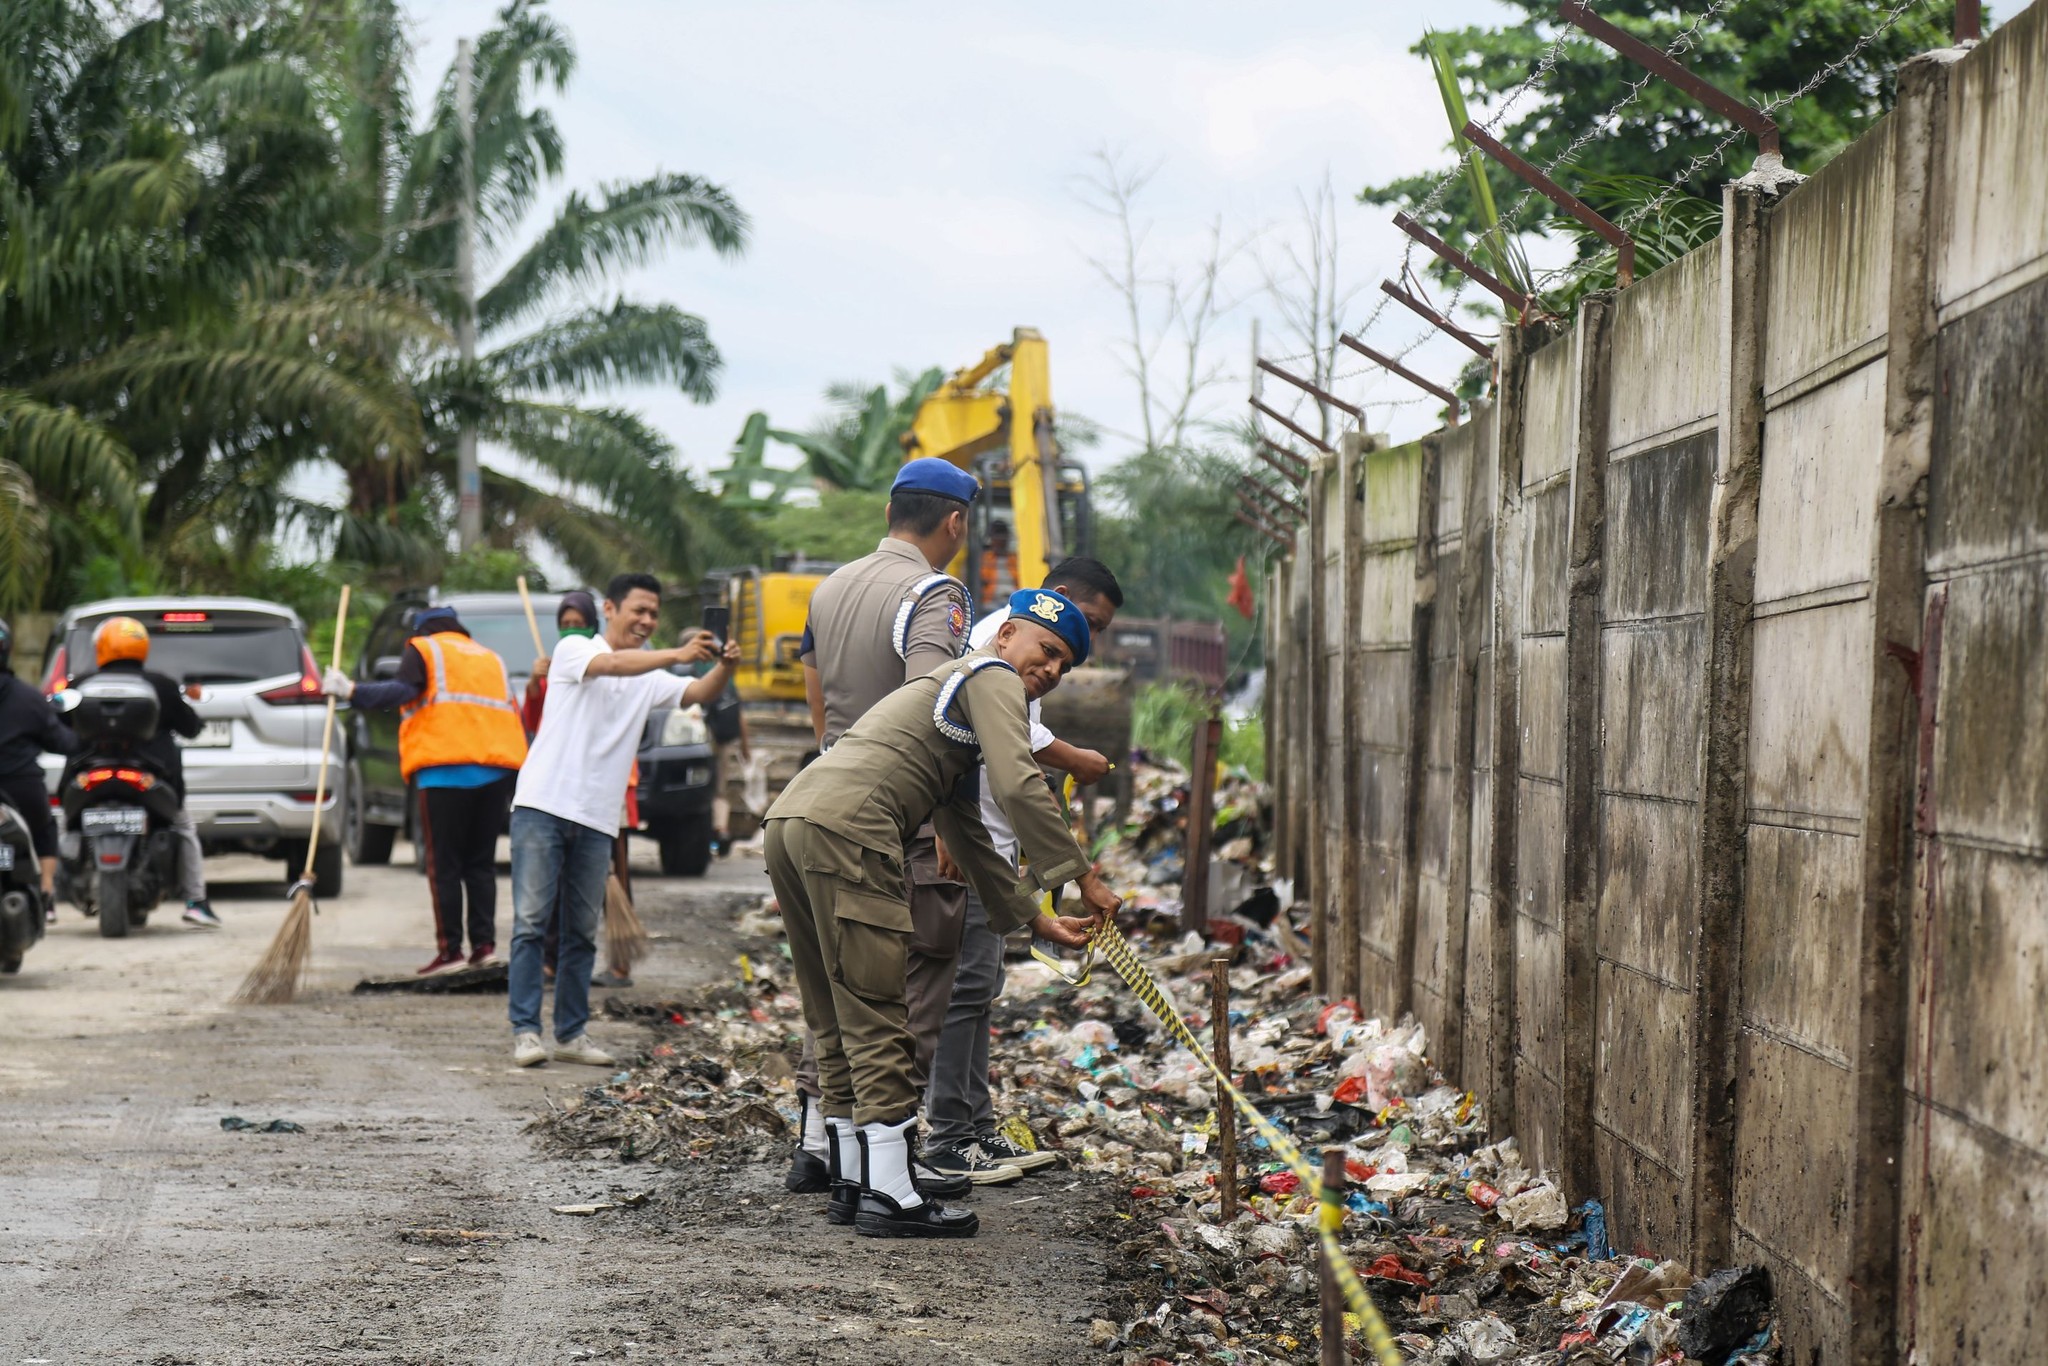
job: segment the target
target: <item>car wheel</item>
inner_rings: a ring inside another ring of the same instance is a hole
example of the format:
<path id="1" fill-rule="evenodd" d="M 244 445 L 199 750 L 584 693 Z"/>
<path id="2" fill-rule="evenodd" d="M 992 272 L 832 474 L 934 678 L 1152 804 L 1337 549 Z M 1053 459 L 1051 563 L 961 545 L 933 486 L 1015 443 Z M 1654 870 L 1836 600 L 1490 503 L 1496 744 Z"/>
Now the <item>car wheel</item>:
<path id="1" fill-rule="evenodd" d="M 345 863 L 342 845 L 323 842 L 319 847 L 314 862 L 313 891 L 316 897 L 336 898 L 343 892 Z"/>
<path id="2" fill-rule="evenodd" d="M 344 838 L 349 860 L 359 866 L 381 866 L 389 863 L 398 831 L 396 827 L 372 823 L 368 820 L 367 801 L 359 766 L 351 762 L 348 773 L 348 798 L 345 809 Z"/>
<path id="3" fill-rule="evenodd" d="M 664 875 L 699 877 L 704 875 L 711 861 L 713 833 L 709 815 L 687 819 L 657 832 L 661 868 Z"/>

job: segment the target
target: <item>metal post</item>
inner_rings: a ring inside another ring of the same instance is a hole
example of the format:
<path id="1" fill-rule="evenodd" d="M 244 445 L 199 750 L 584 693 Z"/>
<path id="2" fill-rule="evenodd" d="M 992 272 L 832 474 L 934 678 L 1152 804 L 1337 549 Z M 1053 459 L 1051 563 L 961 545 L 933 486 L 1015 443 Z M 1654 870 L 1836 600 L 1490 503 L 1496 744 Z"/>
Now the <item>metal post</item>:
<path id="1" fill-rule="evenodd" d="M 1340 343 L 1443 401 L 1448 407 L 1447 426 L 1455 427 L 1459 424 L 1460 400 L 1454 392 L 1421 377 L 1397 361 L 1382 354 L 1347 333 L 1339 336 Z"/>
<path id="2" fill-rule="evenodd" d="M 1294 488 L 1299 489 L 1305 484 L 1308 466 L 1308 462 L 1291 451 L 1259 436 L 1253 449 L 1253 454 L 1283 476 Z"/>
<path id="3" fill-rule="evenodd" d="M 1559 185 L 1547 175 L 1491 136 L 1474 122 L 1468 121 L 1462 131 L 1465 138 L 1617 249 L 1617 285 L 1624 288 L 1633 283 L 1635 244 L 1630 235 Z"/>
<path id="4" fill-rule="evenodd" d="M 1189 801 L 1182 884 L 1183 926 L 1207 933 L 1208 920 L 1209 860 L 1213 821 L 1215 762 L 1220 743 L 1221 722 L 1212 702 L 1206 718 L 1195 726 L 1192 747 Z"/>
<path id="5" fill-rule="evenodd" d="M 1267 405 L 1256 396 L 1248 400 L 1252 408 L 1279 424 L 1323 453 L 1330 454 L 1333 448 L 1320 438 L 1302 428 L 1284 415 Z"/>
<path id="6" fill-rule="evenodd" d="M 1344 1298 L 1338 1286 L 1334 1269 L 1326 1248 L 1319 1260 L 1321 1301 L 1320 1336 L 1320 1366 L 1346 1366 L 1347 1356 L 1345 1341 Z M 1334 1195 L 1341 1204 L 1346 1183 L 1345 1148 L 1332 1145 L 1322 1150 L 1321 1179 L 1325 1193 Z"/>
<path id="7" fill-rule="evenodd" d="M 1669 55 L 1645 43 L 1595 15 L 1585 0 L 1563 0 L 1560 6 L 1560 18 L 1731 120 L 1757 139 L 1760 154 L 1776 157 L 1780 152 L 1780 133 L 1775 121 L 1756 108 L 1733 97 L 1696 75 Z"/>
<path id="8" fill-rule="evenodd" d="M 1220 1219 L 1227 1224 L 1238 1214 L 1238 1179 L 1235 1108 L 1228 1096 L 1218 1095 L 1216 1106 L 1219 1146 Z M 1212 1036 L 1211 1053 L 1217 1068 L 1228 1078 L 1232 1074 L 1229 1010 L 1228 956 L 1219 956 L 1210 960 Z"/>
<path id="9" fill-rule="evenodd" d="M 1489 361 L 1493 358 L 1492 350 L 1471 333 L 1460 327 L 1419 299 L 1391 281 L 1383 280 L 1380 286 L 1381 291 L 1459 342 L 1478 356 Z"/>
<path id="10" fill-rule="evenodd" d="M 1535 305 L 1534 299 L 1513 289 L 1442 240 L 1404 213 L 1396 213 L 1394 220 L 1396 226 L 1445 262 L 1492 293 L 1511 309 L 1523 314 L 1531 312 Z"/>
<path id="11" fill-rule="evenodd" d="M 476 359 L 475 280 L 474 254 L 477 199 L 475 156 L 475 116 L 474 45 L 469 38 L 457 41 L 455 92 L 460 162 L 458 184 L 456 261 L 457 315 L 454 321 L 458 351 L 466 375 Z M 465 417 L 457 431 L 458 547 L 467 553 L 482 537 L 480 477 L 474 428 Z"/>
<path id="12" fill-rule="evenodd" d="M 1257 368 L 1277 377 L 1309 394 L 1325 405 L 1336 408 L 1362 422 L 1365 417 L 1361 409 L 1338 398 L 1310 381 L 1300 378 L 1264 359 L 1256 361 Z"/>
<path id="13" fill-rule="evenodd" d="M 1955 37 L 1957 45 L 1974 44 L 1982 40 L 1981 12 L 1981 0 L 1958 0 L 1955 9 Z"/>

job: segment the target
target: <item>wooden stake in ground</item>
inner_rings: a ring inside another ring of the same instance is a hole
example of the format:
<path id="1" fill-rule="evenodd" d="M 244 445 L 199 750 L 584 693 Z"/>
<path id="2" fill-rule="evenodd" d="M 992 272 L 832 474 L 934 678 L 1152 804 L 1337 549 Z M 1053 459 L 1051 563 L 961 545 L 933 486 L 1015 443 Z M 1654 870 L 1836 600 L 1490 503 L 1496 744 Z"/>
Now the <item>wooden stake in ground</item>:
<path id="1" fill-rule="evenodd" d="M 1219 1096 L 1216 1110 L 1219 1134 L 1220 1221 L 1226 1223 L 1236 1219 L 1239 1202 L 1235 1107 L 1227 1097 Z M 1230 1043 L 1228 957 L 1219 956 L 1210 960 L 1212 1035 L 1211 1053 L 1217 1067 L 1227 1078 L 1232 1069 Z"/>
<path id="2" fill-rule="evenodd" d="M 607 967 L 617 977 L 630 976 L 632 963 L 646 954 L 651 947 L 651 938 L 633 908 L 631 897 L 617 871 L 608 875 L 605 895 L 603 932 Z M 526 580 L 521 575 L 516 582 L 535 647 L 537 660 L 546 653 Z M 622 827 L 618 840 L 621 848 L 626 837 Z"/>
<path id="3" fill-rule="evenodd" d="M 1323 1366 L 1344 1366 L 1348 1359 L 1345 1341 L 1345 1298 L 1339 1287 L 1325 1247 L 1319 1254 L 1320 1288 L 1320 1360 Z M 1322 1155 L 1321 1178 L 1325 1192 L 1333 1193 L 1341 1204 L 1346 1183 L 1345 1150 L 1341 1145 L 1324 1148 Z"/>
<path id="4" fill-rule="evenodd" d="M 319 833 L 327 790 L 329 759 L 338 701 L 331 693 L 327 698 L 307 858 L 301 876 L 287 892 L 292 902 L 286 917 L 262 958 L 243 981 L 234 998 L 237 1003 L 282 1004 L 293 1001 L 309 961 L 315 863 L 320 851 Z M 332 668 L 339 670 L 350 590 L 346 584 L 341 588 L 332 647 Z"/>

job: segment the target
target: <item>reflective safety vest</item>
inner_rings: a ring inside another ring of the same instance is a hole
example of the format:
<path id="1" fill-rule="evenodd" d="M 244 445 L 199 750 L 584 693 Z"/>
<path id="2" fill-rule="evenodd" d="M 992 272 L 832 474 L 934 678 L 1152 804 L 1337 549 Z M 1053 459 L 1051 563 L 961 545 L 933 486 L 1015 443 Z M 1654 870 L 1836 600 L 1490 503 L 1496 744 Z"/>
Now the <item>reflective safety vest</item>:
<path id="1" fill-rule="evenodd" d="M 401 709 L 399 745 L 402 776 L 409 782 L 418 769 L 459 764 L 474 764 L 511 769 L 520 768 L 527 754 L 526 738 L 501 657 L 460 632 L 445 632 L 412 639 L 427 665 L 426 688 L 416 700 Z"/>

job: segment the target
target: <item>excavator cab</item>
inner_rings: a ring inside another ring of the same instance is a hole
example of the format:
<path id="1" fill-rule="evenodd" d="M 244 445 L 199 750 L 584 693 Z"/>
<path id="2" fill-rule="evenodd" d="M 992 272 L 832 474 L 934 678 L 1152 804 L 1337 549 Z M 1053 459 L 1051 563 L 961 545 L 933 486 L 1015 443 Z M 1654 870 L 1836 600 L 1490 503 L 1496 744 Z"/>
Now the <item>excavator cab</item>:
<path id="1" fill-rule="evenodd" d="M 1050 532 L 1043 540 L 1045 565 L 1034 574 L 1024 572 L 1007 459 L 985 455 L 973 469 L 984 490 L 969 514 L 969 542 L 955 571 L 973 594 L 975 616 L 1001 608 L 1012 592 L 1021 587 L 1036 586 L 1052 563 L 1073 554 L 1094 555 L 1089 476 L 1084 466 L 1066 462 L 1057 467 Z"/>

